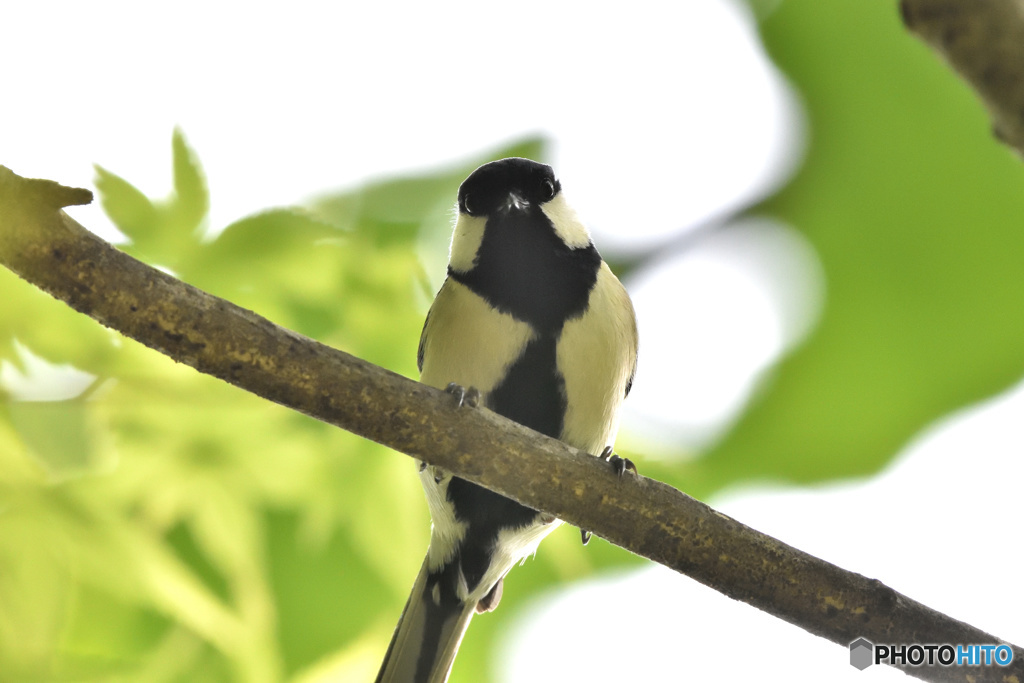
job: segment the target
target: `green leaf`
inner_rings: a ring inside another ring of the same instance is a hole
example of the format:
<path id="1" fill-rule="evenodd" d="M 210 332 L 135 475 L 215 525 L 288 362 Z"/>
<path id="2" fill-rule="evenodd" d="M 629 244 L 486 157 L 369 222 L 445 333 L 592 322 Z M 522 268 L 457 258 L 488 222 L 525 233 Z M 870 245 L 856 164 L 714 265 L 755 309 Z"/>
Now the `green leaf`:
<path id="1" fill-rule="evenodd" d="M 189 146 L 181 129 L 175 128 L 172 141 L 174 176 L 174 195 L 171 201 L 173 209 L 173 229 L 188 233 L 198 234 L 201 225 L 209 210 L 209 197 L 205 177 L 197 157 Z"/>
<path id="2" fill-rule="evenodd" d="M 213 242 L 205 243 L 180 265 L 180 272 L 183 279 L 210 292 L 227 298 L 238 304 L 259 310 L 264 315 L 305 334 L 324 335 L 337 326 L 340 269 L 346 264 L 350 246 L 345 233 L 300 209 L 270 209 L 232 223 Z"/>
<path id="3" fill-rule="evenodd" d="M 284 252 L 313 246 L 320 240 L 338 240 L 345 234 L 303 210 L 295 208 L 278 208 L 265 211 L 242 219 L 230 224 L 215 240 L 204 248 L 201 259 L 190 266 L 198 277 L 205 268 L 238 269 L 230 275 L 230 280 L 252 272 L 252 265 L 265 259 L 279 256 Z"/>
<path id="4" fill-rule="evenodd" d="M 95 183 L 100 196 L 101 205 L 108 216 L 119 230 L 134 243 L 138 245 L 146 245 L 153 241 L 152 232 L 159 227 L 159 213 L 153 202 L 134 186 L 119 176 L 98 165 L 94 166 L 97 175 Z"/>
<path id="5" fill-rule="evenodd" d="M 0 362 L 10 363 L 16 368 L 23 368 L 23 362 L 17 346 L 54 364 L 68 363 L 96 375 L 108 374 L 116 355 L 115 335 L 86 316 L 70 309 L 66 304 L 53 298 L 36 288 L 28 285 L 7 269 L 0 269 L 0 289 L 3 293 L 3 302 L 0 306 Z M 40 325 L 40 320 L 46 320 L 46 325 Z"/>
<path id="6" fill-rule="evenodd" d="M 95 466 L 98 458 L 93 430 L 86 402 L 80 399 L 60 401 L 13 401 L 8 404 L 8 414 L 13 426 L 32 452 L 53 476 L 62 477 L 85 473 Z"/>
<path id="7" fill-rule="evenodd" d="M 187 144 L 182 132 L 176 128 L 172 139 L 173 191 L 165 201 L 154 201 L 122 178 L 97 165 L 96 185 L 100 195 L 101 204 L 114 223 L 131 241 L 124 249 L 148 262 L 178 270 L 182 261 L 201 245 L 201 228 L 209 209 L 209 199 L 204 177 L 197 157 Z"/>

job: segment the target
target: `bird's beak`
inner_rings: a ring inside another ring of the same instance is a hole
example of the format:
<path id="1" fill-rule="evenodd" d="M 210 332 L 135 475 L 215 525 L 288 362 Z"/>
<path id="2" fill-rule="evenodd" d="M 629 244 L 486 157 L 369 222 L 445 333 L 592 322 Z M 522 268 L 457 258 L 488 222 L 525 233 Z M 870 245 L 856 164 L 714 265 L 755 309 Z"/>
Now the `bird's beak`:
<path id="1" fill-rule="evenodd" d="M 512 191 L 508 196 L 505 203 L 501 208 L 507 213 L 514 210 L 519 211 L 525 211 L 530 205 L 529 201 L 528 201 L 518 194 Z"/>

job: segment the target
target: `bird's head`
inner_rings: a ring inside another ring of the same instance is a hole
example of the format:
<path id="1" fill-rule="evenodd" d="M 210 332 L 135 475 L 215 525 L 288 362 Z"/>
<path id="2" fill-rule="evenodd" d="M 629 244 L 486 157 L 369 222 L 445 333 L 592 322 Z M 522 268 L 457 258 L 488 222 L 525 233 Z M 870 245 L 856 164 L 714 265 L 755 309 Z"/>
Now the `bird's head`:
<path id="1" fill-rule="evenodd" d="M 508 158 L 481 165 L 461 184 L 458 194 L 458 215 L 451 245 L 450 266 L 456 272 L 467 272 L 475 266 L 486 232 L 504 233 L 503 244 L 520 244 L 525 247 L 555 237 L 571 249 L 584 248 L 590 244 L 590 236 L 572 209 L 567 205 L 559 182 L 550 166 L 522 158 Z"/>

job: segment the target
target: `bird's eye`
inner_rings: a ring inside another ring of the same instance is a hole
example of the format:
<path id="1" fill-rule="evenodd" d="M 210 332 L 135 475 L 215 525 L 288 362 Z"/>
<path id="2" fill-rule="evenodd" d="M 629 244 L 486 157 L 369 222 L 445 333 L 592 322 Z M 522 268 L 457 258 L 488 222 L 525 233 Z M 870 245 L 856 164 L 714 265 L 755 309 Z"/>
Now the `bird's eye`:
<path id="1" fill-rule="evenodd" d="M 545 179 L 541 186 L 541 196 L 544 201 L 550 201 L 555 195 L 555 189 L 554 182 L 550 179 Z"/>
<path id="2" fill-rule="evenodd" d="M 475 213 L 474 209 L 471 203 L 469 194 L 465 194 L 463 198 L 463 209 L 466 214 L 474 215 Z"/>

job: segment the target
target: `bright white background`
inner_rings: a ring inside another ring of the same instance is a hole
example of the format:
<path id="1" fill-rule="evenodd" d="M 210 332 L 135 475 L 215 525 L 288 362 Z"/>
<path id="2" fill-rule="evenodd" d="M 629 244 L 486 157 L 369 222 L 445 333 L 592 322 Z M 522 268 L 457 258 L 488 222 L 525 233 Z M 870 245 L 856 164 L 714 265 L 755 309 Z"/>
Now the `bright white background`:
<path id="1" fill-rule="evenodd" d="M 20 3 L 4 8 L 0 24 L 0 162 L 22 175 L 56 179 L 67 185 L 91 186 L 94 162 L 128 178 L 150 195 L 168 192 L 170 129 L 180 124 L 203 161 L 212 191 L 212 227 L 220 227 L 248 213 L 370 178 L 462 160 L 522 136 L 541 132 L 555 143 L 553 160 L 567 195 L 594 230 L 598 247 L 635 247 L 729 212 L 781 183 L 799 158 L 803 123 L 797 100 L 763 55 L 747 11 L 731 0 L 684 3 L 635 2 L 604 13 L 591 4 L 524 0 L 509 6 L 476 2 L 227 4 L 195 3 L 65 3 Z M 1024 391 L 1019 390 L 928 429 L 880 478 L 814 490 L 743 490 L 709 501 L 730 515 L 825 559 L 883 581 L 927 604 L 1017 643 L 1024 642 L 1022 603 L 1007 532 L 985 520 L 1019 519 Z M 810 247 L 787 225 L 749 226 L 712 239 L 629 283 L 640 319 L 644 361 L 625 421 L 627 431 L 668 436 L 699 448 L 727 428 L 772 360 L 807 334 L 827 296 L 827 282 Z M 721 662 L 759 663 L 759 677 L 785 676 L 787 681 L 878 680 L 903 674 L 877 668 L 861 673 L 848 666 L 846 651 L 659 568 L 600 580 L 533 606 L 507 638 L 506 681 L 722 680 Z M 943 517 L 957 523 L 965 506 L 980 523 L 966 533 L 919 522 Z M 82 222 L 103 232 L 108 224 L 96 206 L 73 211 Z M 663 315 L 668 296 L 677 315 Z"/>

